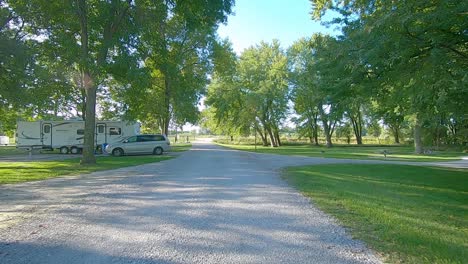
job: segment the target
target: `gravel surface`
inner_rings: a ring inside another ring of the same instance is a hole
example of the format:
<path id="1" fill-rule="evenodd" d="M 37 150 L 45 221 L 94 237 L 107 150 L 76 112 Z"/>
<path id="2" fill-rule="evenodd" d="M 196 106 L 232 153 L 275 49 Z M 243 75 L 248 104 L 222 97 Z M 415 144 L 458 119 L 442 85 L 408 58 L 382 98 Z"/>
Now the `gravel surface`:
<path id="1" fill-rule="evenodd" d="M 314 207 L 309 200 L 290 187 L 280 178 L 279 171 L 284 166 L 344 162 L 339 160 L 258 154 L 225 149 L 208 143 L 196 143 L 192 150 L 181 154 L 178 158 L 157 163 L 81 176 L 58 178 L 45 181 L 0 186 L 0 263 L 339 263 L 382 263 L 362 242 L 353 239 L 331 218 Z"/>

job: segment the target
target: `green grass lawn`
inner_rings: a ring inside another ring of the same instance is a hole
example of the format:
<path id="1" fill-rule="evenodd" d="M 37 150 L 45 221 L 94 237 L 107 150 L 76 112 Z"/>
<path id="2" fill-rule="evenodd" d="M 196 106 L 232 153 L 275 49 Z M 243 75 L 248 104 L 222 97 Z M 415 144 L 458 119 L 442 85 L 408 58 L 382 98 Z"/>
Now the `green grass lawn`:
<path id="1" fill-rule="evenodd" d="M 80 166 L 78 158 L 59 161 L 45 161 L 23 162 L 0 162 L 0 184 L 5 184 L 39 180 L 67 175 L 74 175 L 90 173 L 96 171 L 107 170 L 138 165 L 166 160 L 173 157 L 167 156 L 155 156 L 148 155 L 144 156 L 127 156 L 119 157 L 103 156 L 97 157 L 97 164 L 89 166 Z"/>
<path id="2" fill-rule="evenodd" d="M 326 212 L 334 216 L 345 226 L 349 228 L 354 237 L 365 241 L 391 263 L 465 263 L 468 259 L 468 170 L 398 165 L 321 165 L 312 166 L 288 168 L 283 175 L 290 183 L 307 196 L 312 197 L 313 203 Z"/>
<path id="3" fill-rule="evenodd" d="M 16 147 L 12 146 L 0 146 L 0 156 L 4 156 L 23 155 L 28 155 L 28 151 L 24 149 L 17 149 Z M 171 144 L 171 152 L 180 152 L 189 150 L 192 146 L 192 144 L 188 143 L 178 143 L 174 144 Z M 47 154 L 58 154 L 63 155 L 58 152 L 58 150 L 51 151 L 47 150 L 37 150 L 39 149 L 34 150 L 34 155 L 35 155 L 39 152 L 41 152 Z"/>
<path id="4" fill-rule="evenodd" d="M 17 149 L 16 147 L 10 146 L 0 146 L 0 156 L 5 156 L 18 155 L 25 154 L 29 153 L 25 150 L 23 149 Z"/>
<path id="5" fill-rule="evenodd" d="M 189 150 L 192 146 L 192 144 L 190 143 L 171 143 L 171 152 L 181 152 Z"/>
<path id="6" fill-rule="evenodd" d="M 345 145 L 337 145 L 331 148 L 327 148 L 323 146 L 315 146 L 307 144 L 295 144 L 291 145 L 286 145 L 276 148 L 257 146 L 257 152 L 262 153 L 289 155 L 296 155 L 316 157 L 353 159 L 368 159 L 395 160 L 418 161 L 442 161 L 459 160 L 461 156 L 468 155 L 461 152 L 453 151 L 436 151 L 432 154 L 422 155 L 416 155 L 413 148 L 409 146 L 395 146 L 391 145 L 387 146 L 367 146 Z M 255 145 L 219 144 L 219 145 L 239 150 L 250 151 L 255 151 Z M 385 149 L 388 153 L 386 158 L 384 157 L 383 152 Z"/>

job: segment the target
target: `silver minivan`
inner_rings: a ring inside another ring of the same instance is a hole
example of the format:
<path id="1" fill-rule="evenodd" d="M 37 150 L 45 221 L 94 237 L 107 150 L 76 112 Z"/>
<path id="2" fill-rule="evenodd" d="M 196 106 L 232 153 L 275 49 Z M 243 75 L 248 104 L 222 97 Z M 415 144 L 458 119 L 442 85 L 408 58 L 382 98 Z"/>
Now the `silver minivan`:
<path id="1" fill-rule="evenodd" d="M 165 152 L 170 150 L 170 143 L 166 136 L 162 135 L 135 135 L 137 136 L 132 136 L 125 139 L 120 142 L 114 143 L 109 145 L 105 148 L 106 152 L 111 154 L 114 156 L 120 156 L 128 154 L 150 154 L 161 155 Z"/>

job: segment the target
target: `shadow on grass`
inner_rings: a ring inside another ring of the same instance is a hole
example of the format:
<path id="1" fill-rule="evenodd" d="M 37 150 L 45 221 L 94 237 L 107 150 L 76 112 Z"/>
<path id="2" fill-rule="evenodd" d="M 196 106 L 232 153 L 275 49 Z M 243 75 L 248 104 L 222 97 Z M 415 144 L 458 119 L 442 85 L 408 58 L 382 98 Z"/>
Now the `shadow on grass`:
<path id="1" fill-rule="evenodd" d="M 398 165 L 332 165 L 292 168 L 288 169 L 288 180 L 300 190 L 313 199 L 322 209 L 334 215 L 350 228 L 357 237 L 366 241 L 381 252 L 389 254 L 390 260 L 395 262 L 426 263 L 461 263 L 468 258 L 468 253 L 466 249 L 468 233 L 466 228 L 468 224 L 467 216 L 468 212 L 468 186 L 467 181 L 468 171 L 442 168 L 432 168 Z"/>

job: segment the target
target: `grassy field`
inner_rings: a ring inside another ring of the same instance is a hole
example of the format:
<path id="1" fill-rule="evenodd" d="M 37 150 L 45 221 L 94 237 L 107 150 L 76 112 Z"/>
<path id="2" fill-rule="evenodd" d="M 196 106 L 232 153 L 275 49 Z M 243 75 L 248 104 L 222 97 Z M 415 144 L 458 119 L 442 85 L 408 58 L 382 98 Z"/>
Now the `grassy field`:
<path id="1" fill-rule="evenodd" d="M 96 171 L 107 170 L 138 165 L 166 160 L 173 157 L 167 156 L 157 156 L 147 155 L 145 156 L 131 156 L 117 157 L 103 156 L 97 157 L 97 164 L 90 166 L 80 166 L 78 158 L 59 161 L 10 162 L 0 162 L 0 184 L 5 184 L 39 180 L 67 175 L 74 175 L 90 173 Z"/>
<path id="2" fill-rule="evenodd" d="M 435 151 L 431 154 L 417 155 L 413 153 L 414 151 L 413 147 L 409 146 L 387 145 L 389 146 L 367 146 L 345 145 L 336 145 L 330 149 L 323 146 L 315 146 L 307 144 L 293 144 L 291 145 L 286 145 L 276 148 L 257 146 L 257 152 L 264 153 L 287 155 L 295 155 L 316 157 L 333 158 L 356 159 L 404 160 L 409 161 L 442 161 L 459 160 L 461 156 L 466 155 L 460 151 Z M 255 145 L 229 144 L 217 144 L 230 148 L 247 151 L 255 151 Z M 388 153 L 386 159 L 383 154 L 384 150 Z"/>
<path id="3" fill-rule="evenodd" d="M 14 162 L 0 162 L 0 184 L 4 184 L 24 182 L 28 181 L 41 180 L 60 176 L 90 173 L 95 171 L 115 169 L 117 168 L 133 166 L 165 160 L 172 158 L 171 156 L 160 156 L 145 155 L 141 156 L 126 156 L 122 157 L 100 156 L 97 157 L 97 164 L 92 166 L 83 166 L 79 165 L 79 158 L 68 159 L 61 161 L 48 161 Z M 11 147 L 2 147 L 0 150 L 0 156 L 18 155 L 27 154 L 27 152 Z M 172 144 L 172 152 L 181 152 L 191 149 L 191 144 L 183 144 Z M 45 153 L 57 153 L 49 151 Z"/>
<path id="4" fill-rule="evenodd" d="M 296 167 L 287 169 L 284 176 L 289 182 L 307 196 L 313 198 L 313 203 L 326 212 L 336 217 L 345 226 L 349 228 L 354 237 L 365 241 L 391 263 L 465 263 L 468 258 L 468 170 L 461 170 L 398 165 L 321 165 L 317 166 Z"/>
<path id="5" fill-rule="evenodd" d="M 177 144 L 171 143 L 171 152 L 181 152 L 189 150 L 192 146 L 192 144 L 190 143 L 175 143 Z"/>
<path id="6" fill-rule="evenodd" d="M 25 154 L 29 153 L 25 150 L 23 149 L 17 149 L 16 147 L 12 146 L 0 146 L 0 156 L 4 156 L 17 155 Z"/>
<path id="7" fill-rule="evenodd" d="M 0 146 L 0 157 L 3 156 L 24 155 L 22 154 L 27 155 L 29 152 L 23 149 L 17 149 L 16 147 L 12 146 Z M 179 143 L 175 144 L 171 144 L 171 152 L 179 152 L 186 151 L 190 149 L 192 145 L 189 143 Z M 58 150 L 51 151 L 45 150 L 34 150 L 34 154 L 41 152 L 45 153 L 46 154 L 58 154 L 63 155 L 58 152 Z"/>

